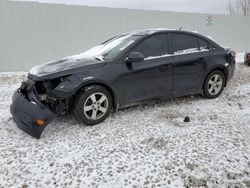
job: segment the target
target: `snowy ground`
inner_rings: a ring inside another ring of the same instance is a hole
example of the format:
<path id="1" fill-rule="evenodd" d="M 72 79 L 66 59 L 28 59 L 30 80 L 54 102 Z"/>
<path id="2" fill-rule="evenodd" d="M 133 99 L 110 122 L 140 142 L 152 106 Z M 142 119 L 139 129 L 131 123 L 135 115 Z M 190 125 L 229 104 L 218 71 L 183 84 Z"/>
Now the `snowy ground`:
<path id="1" fill-rule="evenodd" d="M 20 83 L 25 77 L 25 73 L 0 73 L 0 80 L 0 168 L 0 187 L 116 187 L 216 187 L 250 187 L 250 68 L 239 62 L 234 78 L 219 98 L 214 100 L 207 100 L 199 96 L 181 98 L 127 109 L 111 115 L 105 122 L 93 127 L 88 127 L 78 124 L 72 116 L 55 119 L 46 129 L 41 139 L 37 140 L 18 129 L 12 119 L 9 110 L 12 92 L 19 87 Z M 189 116 L 191 121 L 187 123 L 182 122 L 185 116 Z"/>

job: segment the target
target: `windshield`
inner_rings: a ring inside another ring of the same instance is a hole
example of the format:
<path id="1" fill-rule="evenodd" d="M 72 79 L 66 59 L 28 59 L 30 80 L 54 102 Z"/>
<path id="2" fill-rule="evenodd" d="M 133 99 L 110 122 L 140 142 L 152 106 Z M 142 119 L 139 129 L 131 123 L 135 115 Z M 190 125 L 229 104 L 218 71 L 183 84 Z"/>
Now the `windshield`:
<path id="1" fill-rule="evenodd" d="M 137 35 L 123 35 L 119 36 L 112 38 L 105 42 L 86 51 L 81 55 L 95 57 L 102 60 L 111 60 L 115 58 L 117 56 L 125 49 L 133 43 L 138 39 L 142 37 L 143 36 Z"/>

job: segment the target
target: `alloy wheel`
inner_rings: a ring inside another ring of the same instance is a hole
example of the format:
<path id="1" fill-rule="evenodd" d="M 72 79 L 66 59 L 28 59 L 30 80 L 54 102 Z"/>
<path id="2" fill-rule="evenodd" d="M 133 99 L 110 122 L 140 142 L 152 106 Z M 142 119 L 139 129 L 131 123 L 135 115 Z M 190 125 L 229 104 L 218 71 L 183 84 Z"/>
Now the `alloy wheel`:
<path id="1" fill-rule="evenodd" d="M 208 86 L 208 92 L 212 95 L 217 95 L 221 90 L 223 86 L 223 80 L 221 76 L 222 75 L 216 74 L 215 74 L 209 79 Z"/>
<path id="2" fill-rule="evenodd" d="M 83 110 L 86 117 L 91 120 L 97 120 L 103 117 L 107 111 L 108 109 L 108 99 L 105 94 L 98 92 L 90 95 L 87 99 L 84 104 Z"/>

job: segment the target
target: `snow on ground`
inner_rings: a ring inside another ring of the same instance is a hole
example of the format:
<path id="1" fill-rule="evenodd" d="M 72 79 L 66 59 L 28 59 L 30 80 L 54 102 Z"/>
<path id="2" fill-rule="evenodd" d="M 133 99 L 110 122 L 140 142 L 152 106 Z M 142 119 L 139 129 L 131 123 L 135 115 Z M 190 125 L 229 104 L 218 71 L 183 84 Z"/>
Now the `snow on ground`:
<path id="1" fill-rule="evenodd" d="M 46 129 L 41 139 L 37 140 L 31 137 L 17 128 L 9 111 L 12 93 L 19 87 L 20 83 L 25 77 L 25 73 L 0 73 L 0 80 L 0 167 L 0 187 L 126 187 L 250 187 L 250 68 L 239 62 L 234 78 L 219 98 L 212 100 L 204 99 L 200 96 L 192 96 L 153 103 L 146 105 L 128 108 L 110 116 L 105 122 L 92 127 L 88 127 L 77 123 L 72 116 L 55 119 Z M 185 116 L 191 117 L 189 123 L 182 122 Z"/>

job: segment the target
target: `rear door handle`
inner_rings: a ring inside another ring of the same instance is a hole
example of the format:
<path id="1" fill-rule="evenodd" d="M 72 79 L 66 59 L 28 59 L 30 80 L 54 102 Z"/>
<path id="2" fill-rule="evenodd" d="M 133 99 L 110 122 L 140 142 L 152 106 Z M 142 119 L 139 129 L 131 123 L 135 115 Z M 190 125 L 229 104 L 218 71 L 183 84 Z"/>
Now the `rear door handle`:
<path id="1" fill-rule="evenodd" d="M 169 65 L 164 65 L 160 66 L 160 70 L 163 71 L 164 71 L 168 70 L 172 68 L 172 64 L 167 64 Z"/>

